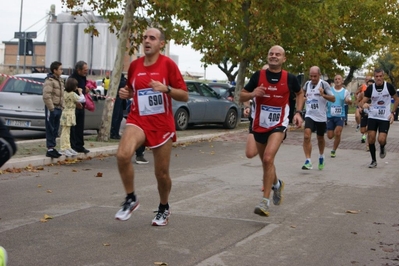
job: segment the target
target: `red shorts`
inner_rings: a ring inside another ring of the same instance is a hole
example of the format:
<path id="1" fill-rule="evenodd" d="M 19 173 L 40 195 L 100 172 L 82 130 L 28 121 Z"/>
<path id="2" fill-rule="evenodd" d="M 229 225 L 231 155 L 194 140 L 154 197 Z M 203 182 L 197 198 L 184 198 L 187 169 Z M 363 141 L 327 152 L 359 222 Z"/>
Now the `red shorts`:
<path id="1" fill-rule="evenodd" d="M 156 148 L 163 145 L 165 143 L 171 138 L 173 142 L 176 142 L 177 138 L 175 132 L 167 132 L 161 131 L 145 130 L 143 129 L 139 126 L 135 124 L 129 123 L 125 125 L 132 125 L 137 127 L 141 129 L 144 133 L 146 138 L 144 144 L 147 147 L 152 148 Z"/>

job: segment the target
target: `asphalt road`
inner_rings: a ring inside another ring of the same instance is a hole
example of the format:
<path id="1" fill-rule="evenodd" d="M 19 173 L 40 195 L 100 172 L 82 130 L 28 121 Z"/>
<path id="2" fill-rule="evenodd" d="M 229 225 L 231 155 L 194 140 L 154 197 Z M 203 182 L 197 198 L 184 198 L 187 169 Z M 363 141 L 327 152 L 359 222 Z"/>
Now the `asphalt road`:
<path id="1" fill-rule="evenodd" d="M 180 143 L 172 151 L 171 173 L 173 185 L 170 201 L 172 213 L 169 225 L 165 227 L 154 227 L 150 226 L 158 201 L 157 189 L 153 171 L 153 163 L 151 150 L 145 155 L 151 162 L 147 165 L 134 165 L 136 170 L 136 189 L 141 205 L 128 222 L 114 221 L 114 216 L 124 197 L 123 189 L 117 170 L 114 156 L 101 156 L 80 161 L 74 164 L 45 165 L 43 169 L 0 175 L 0 244 L 9 251 L 9 265 L 131 265 L 148 266 L 158 262 L 166 262 L 169 266 L 182 265 L 220 266 L 251 265 L 399 265 L 399 184 L 397 166 L 399 135 L 399 124 L 393 124 L 388 140 L 389 148 L 385 160 L 378 159 L 378 168 L 372 169 L 366 168 L 370 160 L 369 154 L 360 148 L 360 135 L 350 126 L 344 129 L 343 145 L 334 159 L 327 157 L 325 170 L 300 170 L 305 158 L 300 143 L 302 131 L 291 131 L 281 147 L 275 162 L 278 176 L 285 182 L 284 201 L 281 206 L 271 206 L 271 217 L 261 217 L 254 214 L 253 209 L 261 198 L 261 165 L 258 158 L 248 159 L 244 157 L 246 132 L 223 135 L 208 141 Z M 317 160 L 317 147 L 313 146 L 313 161 Z M 327 155 L 332 141 L 328 141 L 326 152 Z M 45 219 L 46 214 L 53 219 Z"/>

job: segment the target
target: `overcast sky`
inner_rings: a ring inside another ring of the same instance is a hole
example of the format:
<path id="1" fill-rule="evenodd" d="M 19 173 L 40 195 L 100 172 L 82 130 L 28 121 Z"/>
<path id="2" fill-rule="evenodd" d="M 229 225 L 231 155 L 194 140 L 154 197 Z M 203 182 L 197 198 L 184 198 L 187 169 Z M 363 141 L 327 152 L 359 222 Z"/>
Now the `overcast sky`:
<path id="1" fill-rule="evenodd" d="M 14 33 L 19 31 L 20 27 L 21 1 L 23 5 L 22 12 L 22 16 L 21 31 L 33 32 L 37 32 L 38 36 L 34 41 L 44 41 L 45 37 L 46 15 L 50 10 L 50 7 L 53 3 L 56 7 L 56 15 L 67 10 L 61 6 L 61 0 L 0 0 L 0 4 L 2 8 L 2 12 L 0 18 L 0 42 L 7 41 L 17 41 L 13 39 Z M 227 78 L 224 73 L 219 70 L 216 66 L 210 66 L 207 68 L 205 73 L 200 61 L 201 57 L 200 53 L 193 50 L 189 47 L 176 46 L 172 44 L 170 49 L 170 53 L 179 56 L 179 68 L 183 71 L 193 72 L 205 74 L 207 79 L 211 79 L 226 80 Z"/>

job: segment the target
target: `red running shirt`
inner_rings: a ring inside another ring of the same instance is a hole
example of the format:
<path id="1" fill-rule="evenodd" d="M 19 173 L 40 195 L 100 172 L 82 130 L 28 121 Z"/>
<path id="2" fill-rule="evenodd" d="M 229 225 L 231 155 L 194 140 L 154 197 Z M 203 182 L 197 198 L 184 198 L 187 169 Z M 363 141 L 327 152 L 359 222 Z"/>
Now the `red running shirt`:
<path id="1" fill-rule="evenodd" d="M 187 91 L 186 85 L 178 67 L 170 58 L 160 54 L 158 60 L 152 66 L 144 66 L 144 57 L 139 58 L 131 63 L 128 71 L 127 86 L 133 90 L 133 99 L 130 112 L 127 119 L 127 123 L 132 123 L 140 127 L 144 130 L 148 130 L 170 132 L 175 132 L 175 125 L 172 107 L 172 99 L 168 94 L 161 92 L 153 91 L 149 84 L 153 80 L 159 81 L 164 84 L 176 89 L 182 89 Z"/>
<path id="2" fill-rule="evenodd" d="M 288 85 L 288 73 L 283 70 L 279 81 L 275 84 L 269 83 L 266 77 L 266 71 L 261 69 L 258 84 L 259 87 L 262 83 L 267 93 L 262 97 L 255 97 L 254 100 L 255 106 L 254 110 L 253 131 L 257 133 L 266 133 L 278 127 L 283 126 L 287 127 L 289 122 L 288 116 L 289 112 L 289 103 L 290 91 Z"/>

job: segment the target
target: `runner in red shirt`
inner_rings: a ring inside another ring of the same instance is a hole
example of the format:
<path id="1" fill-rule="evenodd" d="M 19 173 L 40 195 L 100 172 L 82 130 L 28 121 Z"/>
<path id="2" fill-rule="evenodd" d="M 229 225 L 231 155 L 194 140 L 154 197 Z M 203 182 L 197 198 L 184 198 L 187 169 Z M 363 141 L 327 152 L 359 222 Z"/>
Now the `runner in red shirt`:
<path id="1" fill-rule="evenodd" d="M 268 53 L 268 69 L 255 72 L 248 83 L 240 94 L 240 102 L 246 102 L 253 99 L 253 118 L 252 131 L 256 142 L 256 146 L 262 162 L 263 168 L 263 186 L 264 184 L 263 198 L 254 211 L 257 215 L 269 216 L 269 198 L 272 189 L 273 191 L 273 204 L 280 205 L 282 201 L 282 191 L 285 183 L 277 178 L 274 162 L 275 157 L 280 146 L 284 138 L 289 122 L 289 108 L 290 110 L 289 98 L 291 93 L 296 93 L 296 112 L 293 118 L 293 123 L 299 128 L 303 123 L 302 112 L 304 101 L 304 96 L 296 77 L 282 69 L 282 65 L 286 60 L 284 49 L 280 46 L 273 46 Z"/>
<path id="2" fill-rule="evenodd" d="M 134 170 L 131 161 L 136 149 L 144 144 L 153 150 L 155 173 L 157 179 L 160 202 L 156 216 L 152 221 L 153 226 L 167 225 L 170 212 L 168 200 L 171 189 L 171 179 L 169 175 L 169 168 L 172 144 L 176 140 L 176 136 L 172 105 L 172 98 L 178 101 L 188 101 L 188 93 L 185 83 L 177 66 L 170 58 L 160 54 L 161 49 L 165 46 L 165 36 L 159 29 L 151 28 L 146 31 L 143 37 L 144 56 L 132 62 L 129 68 L 127 86 L 118 92 L 121 99 L 133 98 L 131 109 L 127 119 L 126 125 L 117 152 L 117 162 L 120 175 L 127 195 L 121 209 L 116 213 L 115 218 L 119 220 L 128 220 L 132 212 L 139 207 L 139 201 L 134 192 Z"/>

